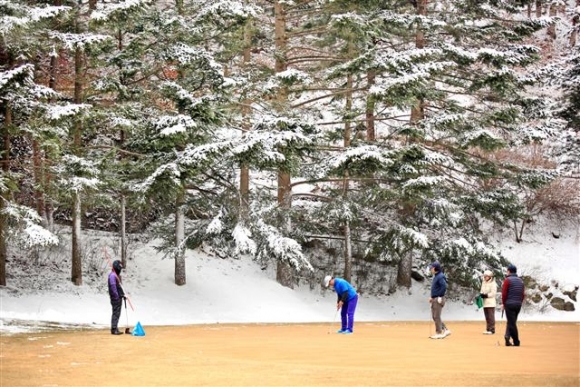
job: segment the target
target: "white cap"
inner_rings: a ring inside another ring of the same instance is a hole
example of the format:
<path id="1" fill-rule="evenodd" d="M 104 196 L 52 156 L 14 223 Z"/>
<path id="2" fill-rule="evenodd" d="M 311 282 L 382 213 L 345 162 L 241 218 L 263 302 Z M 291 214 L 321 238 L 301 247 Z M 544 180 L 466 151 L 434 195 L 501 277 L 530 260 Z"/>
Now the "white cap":
<path id="1" fill-rule="evenodd" d="M 325 287 L 328 287 L 329 285 L 329 283 L 332 278 L 332 276 L 328 275 L 324 278 L 324 283 Z"/>
<path id="2" fill-rule="evenodd" d="M 492 271 L 488 270 L 485 270 L 483 274 L 485 276 L 493 277 L 493 275 Z"/>

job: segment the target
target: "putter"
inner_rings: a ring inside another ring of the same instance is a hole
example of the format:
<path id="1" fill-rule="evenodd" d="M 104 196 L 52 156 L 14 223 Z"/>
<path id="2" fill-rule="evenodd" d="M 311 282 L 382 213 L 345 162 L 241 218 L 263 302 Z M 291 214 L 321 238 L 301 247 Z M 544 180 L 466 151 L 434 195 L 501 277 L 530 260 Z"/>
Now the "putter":
<path id="1" fill-rule="evenodd" d="M 130 328 L 129 327 L 128 320 L 127 305 L 126 298 L 124 298 L 125 309 L 126 319 L 126 323 L 125 334 L 131 334 Z"/>
<path id="2" fill-rule="evenodd" d="M 503 308 L 502 310 L 501 316 L 501 320 L 503 320 L 504 312 Z M 498 347 L 502 346 L 500 344 L 499 338 L 497 341 L 497 345 Z"/>
<path id="3" fill-rule="evenodd" d="M 338 314 L 338 309 L 337 309 L 334 315 L 334 317 L 332 321 L 331 326 L 330 324 L 328 330 L 327 334 L 330 334 L 331 332 L 332 327 L 336 321 L 336 318 Z"/>

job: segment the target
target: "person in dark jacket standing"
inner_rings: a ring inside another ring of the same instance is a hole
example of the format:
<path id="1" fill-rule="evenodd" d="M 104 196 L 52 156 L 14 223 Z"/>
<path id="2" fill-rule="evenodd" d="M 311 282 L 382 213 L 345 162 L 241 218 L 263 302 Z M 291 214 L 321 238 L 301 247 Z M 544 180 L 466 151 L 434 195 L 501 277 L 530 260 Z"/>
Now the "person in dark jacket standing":
<path id="1" fill-rule="evenodd" d="M 517 269 L 515 265 L 511 264 L 507 266 L 507 275 L 502 286 L 502 311 L 505 310 L 507 320 L 507 324 L 505 334 L 505 346 L 520 346 L 520 342 L 517 324 L 517 319 L 523 303 L 525 291 L 523 281 L 517 274 Z M 513 339 L 513 345 L 510 340 Z"/>
<path id="2" fill-rule="evenodd" d="M 433 339 L 442 339 L 451 334 L 451 331 L 447 329 L 441 318 L 441 313 L 445 303 L 445 297 L 447 286 L 447 280 L 442 270 L 439 262 L 433 262 L 429 267 L 433 277 L 429 301 L 431 305 L 432 317 L 435 324 L 436 333 L 429 337 Z"/>
<path id="3" fill-rule="evenodd" d="M 325 287 L 332 285 L 338 296 L 337 305 L 337 310 L 341 309 L 341 329 L 336 333 L 347 334 L 353 334 L 354 315 L 358 300 L 358 294 L 352 285 L 346 280 L 339 278 L 335 278 L 329 275 L 324 278 Z"/>
<path id="4" fill-rule="evenodd" d="M 119 335 L 123 333 L 118 330 L 118 324 L 120 317 L 122 306 L 122 302 L 125 296 L 121 283 L 121 278 L 120 274 L 123 267 L 122 262 L 118 260 L 114 260 L 111 271 L 108 277 L 108 287 L 110 299 L 112 307 L 111 330 L 111 334 L 115 335 Z"/>

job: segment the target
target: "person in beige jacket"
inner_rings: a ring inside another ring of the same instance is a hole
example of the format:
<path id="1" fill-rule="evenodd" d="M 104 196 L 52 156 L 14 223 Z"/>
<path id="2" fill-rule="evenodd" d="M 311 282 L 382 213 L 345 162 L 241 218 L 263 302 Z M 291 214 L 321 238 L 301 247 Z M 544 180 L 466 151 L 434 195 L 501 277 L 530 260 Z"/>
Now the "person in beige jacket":
<path id="1" fill-rule="evenodd" d="M 496 303 L 497 285 L 492 272 L 489 270 L 484 270 L 483 278 L 481 286 L 480 295 L 483 299 L 483 309 L 486 322 L 486 331 L 483 332 L 483 334 L 495 334 L 495 313 Z"/>

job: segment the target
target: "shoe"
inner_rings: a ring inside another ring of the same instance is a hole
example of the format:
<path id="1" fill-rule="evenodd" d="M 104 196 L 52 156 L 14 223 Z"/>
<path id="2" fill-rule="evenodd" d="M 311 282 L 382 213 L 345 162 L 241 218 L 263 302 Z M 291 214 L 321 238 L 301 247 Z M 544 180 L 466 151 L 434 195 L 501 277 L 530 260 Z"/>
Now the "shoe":
<path id="1" fill-rule="evenodd" d="M 520 345 L 520 341 L 514 341 L 513 346 L 519 347 Z"/>
<path id="2" fill-rule="evenodd" d="M 505 346 L 512 346 L 512 344 L 509 339 L 510 338 L 505 338 Z"/>
<path id="3" fill-rule="evenodd" d="M 342 334 L 347 333 L 348 329 L 341 329 L 337 331 L 337 333 Z"/>
<path id="4" fill-rule="evenodd" d="M 429 337 L 432 339 L 443 339 L 447 336 L 443 333 L 438 333 L 440 334 L 436 334 Z"/>
<path id="5" fill-rule="evenodd" d="M 446 329 L 443 332 L 444 337 L 446 337 L 450 335 L 451 335 L 452 332 L 450 330 Z"/>
<path id="6" fill-rule="evenodd" d="M 122 332 L 117 329 L 112 329 L 111 332 L 112 335 L 120 335 L 124 333 Z"/>
<path id="7" fill-rule="evenodd" d="M 486 335 L 490 335 L 495 334 L 493 332 L 489 331 L 484 331 L 483 334 Z"/>
<path id="8" fill-rule="evenodd" d="M 347 330 L 344 330 L 343 334 L 353 334 L 353 331 L 349 329 L 345 329 Z"/>

